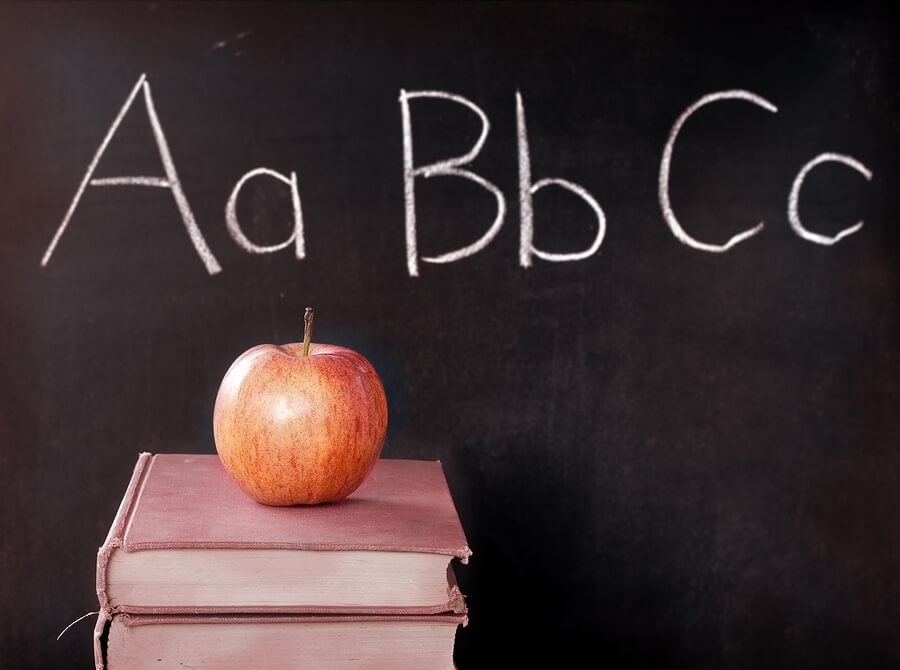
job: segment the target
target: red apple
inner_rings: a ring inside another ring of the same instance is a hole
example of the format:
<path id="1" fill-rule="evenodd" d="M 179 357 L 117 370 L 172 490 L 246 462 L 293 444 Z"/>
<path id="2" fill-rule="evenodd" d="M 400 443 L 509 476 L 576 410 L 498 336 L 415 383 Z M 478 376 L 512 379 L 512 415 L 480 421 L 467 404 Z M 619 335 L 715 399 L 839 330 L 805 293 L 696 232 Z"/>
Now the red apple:
<path id="1" fill-rule="evenodd" d="M 365 356 L 343 346 L 310 343 L 312 310 L 307 308 L 304 343 L 262 344 L 248 349 L 233 362 L 221 382 L 213 412 L 213 430 L 216 449 L 226 470 L 245 493 L 259 502 L 271 505 L 313 504 L 338 501 L 352 494 L 371 472 L 382 450 L 387 428 L 387 400 L 379 376 Z"/>

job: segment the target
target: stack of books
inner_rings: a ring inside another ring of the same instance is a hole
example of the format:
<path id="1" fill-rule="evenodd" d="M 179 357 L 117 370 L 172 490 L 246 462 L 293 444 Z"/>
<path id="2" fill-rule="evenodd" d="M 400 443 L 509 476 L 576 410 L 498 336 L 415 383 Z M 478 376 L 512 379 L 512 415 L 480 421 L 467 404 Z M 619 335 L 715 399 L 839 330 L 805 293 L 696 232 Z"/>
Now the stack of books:
<path id="1" fill-rule="evenodd" d="M 111 528 L 97 555 L 97 589 L 100 611 L 94 636 L 96 670 L 180 668 L 332 668 L 452 669 L 457 630 L 468 623 L 466 604 L 455 577 L 454 565 L 467 562 L 471 554 L 440 461 L 380 459 L 362 487 L 342 502 L 312 506 L 276 507 L 256 503 L 237 488 L 215 455 L 141 453 Z"/>

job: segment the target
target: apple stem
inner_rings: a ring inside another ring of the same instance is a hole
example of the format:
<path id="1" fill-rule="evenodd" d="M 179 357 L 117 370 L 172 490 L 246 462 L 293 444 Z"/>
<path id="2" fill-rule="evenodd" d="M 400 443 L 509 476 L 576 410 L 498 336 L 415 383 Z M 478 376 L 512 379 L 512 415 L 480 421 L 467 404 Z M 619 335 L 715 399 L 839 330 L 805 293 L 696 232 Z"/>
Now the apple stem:
<path id="1" fill-rule="evenodd" d="M 310 347 L 312 326 L 314 318 L 314 309 L 311 307 L 306 307 L 304 315 L 304 334 L 302 354 L 303 357 L 308 356 Z"/>

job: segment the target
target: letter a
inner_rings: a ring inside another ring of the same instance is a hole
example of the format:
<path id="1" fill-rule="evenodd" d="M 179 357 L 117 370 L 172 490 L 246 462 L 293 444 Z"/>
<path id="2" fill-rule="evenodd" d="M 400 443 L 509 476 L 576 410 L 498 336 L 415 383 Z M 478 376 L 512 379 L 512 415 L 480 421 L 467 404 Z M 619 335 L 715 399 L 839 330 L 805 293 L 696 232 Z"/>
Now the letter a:
<path id="1" fill-rule="evenodd" d="M 292 172 L 289 177 L 268 168 L 261 167 L 250 171 L 238 180 L 226 205 L 226 226 L 231 236 L 239 246 L 248 252 L 258 254 L 274 252 L 284 248 L 293 243 L 295 247 L 295 257 L 302 260 L 305 256 L 305 245 L 303 231 L 303 221 L 296 174 Z M 289 238 L 282 243 L 265 246 L 254 244 L 244 233 L 240 226 L 237 215 L 237 201 L 240 191 L 245 183 L 250 179 L 260 176 L 268 176 L 289 185 L 291 195 L 294 217 L 294 228 Z"/>
<path id="2" fill-rule="evenodd" d="M 142 74 L 108 131 L 87 170 L 64 218 L 46 251 L 41 262 L 42 267 L 47 265 L 79 202 L 87 186 L 134 185 L 169 188 L 172 192 L 189 237 L 209 274 L 215 274 L 221 271 L 221 267 L 210 250 L 196 222 L 176 172 L 169 148 L 154 107 L 149 84 L 146 80 L 146 76 Z M 143 92 L 145 106 L 164 168 L 166 177 L 136 176 L 126 176 L 96 179 L 91 178 L 102 156 L 139 92 Z"/>

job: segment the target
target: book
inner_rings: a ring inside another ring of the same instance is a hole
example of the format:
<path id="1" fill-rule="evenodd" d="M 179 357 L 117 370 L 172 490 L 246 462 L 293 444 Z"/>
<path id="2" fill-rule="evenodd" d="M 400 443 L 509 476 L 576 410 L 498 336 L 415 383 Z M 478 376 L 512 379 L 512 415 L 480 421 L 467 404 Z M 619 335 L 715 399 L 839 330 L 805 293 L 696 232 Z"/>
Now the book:
<path id="1" fill-rule="evenodd" d="M 367 479 L 351 496 L 339 502 L 312 506 L 278 507 L 260 504 L 244 494 L 227 474 L 217 455 L 140 453 L 127 489 L 97 558 L 97 593 L 103 618 L 118 614 L 366 614 L 421 615 L 466 612 L 466 606 L 455 577 L 453 562 L 467 563 L 471 554 L 440 461 L 380 459 Z"/>
<path id="2" fill-rule="evenodd" d="M 96 668 L 139 670 L 166 668 L 215 668 L 219 670 L 243 670 L 263 667 L 284 670 L 315 668 L 334 670 L 384 669 L 403 670 L 452 670 L 455 639 L 458 627 L 467 625 L 466 614 L 449 613 L 434 615 L 146 615 L 115 614 L 102 634 L 106 638 L 105 653 L 97 656 Z"/>

